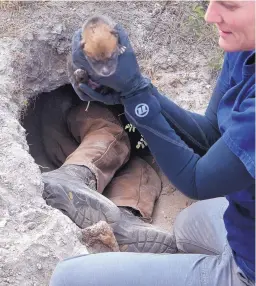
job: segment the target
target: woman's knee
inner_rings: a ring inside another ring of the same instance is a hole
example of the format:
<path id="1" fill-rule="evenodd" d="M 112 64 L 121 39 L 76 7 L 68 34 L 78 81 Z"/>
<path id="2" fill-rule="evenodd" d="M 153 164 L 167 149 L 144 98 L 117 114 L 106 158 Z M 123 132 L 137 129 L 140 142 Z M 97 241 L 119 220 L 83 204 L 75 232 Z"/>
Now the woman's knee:
<path id="1" fill-rule="evenodd" d="M 227 206 L 227 200 L 223 197 L 219 197 L 221 198 L 216 198 L 207 200 L 199 201 L 194 203 L 190 206 L 180 212 L 177 217 L 174 224 L 174 229 L 176 233 L 178 233 L 185 228 L 190 228 L 194 226 L 197 227 L 199 222 L 202 224 L 207 222 L 208 221 L 213 217 L 217 216 L 222 217 L 225 210 Z"/>
<path id="2" fill-rule="evenodd" d="M 204 224 L 207 219 L 207 208 L 204 206 L 208 205 L 207 201 L 199 201 L 194 203 L 180 212 L 177 217 L 174 224 L 174 231 L 176 239 L 177 242 L 185 240 L 190 240 L 193 235 L 193 233 L 196 233 Z"/>
<path id="3" fill-rule="evenodd" d="M 218 228 L 220 237 L 224 232 L 223 214 L 227 206 L 227 200 L 224 198 L 216 198 L 203 201 L 198 201 L 182 211 L 178 215 L 174 224 L 174 232 L 176 240 L 177 247 L 182 250 L 184 249 L 188 250 L 188 244 L 194 249 L 193 245 L 200 244 L 205 244 L 204 238 L 209 236 L 209 232 L 216 236 L 215 229 Z"/>
<path id="4" fill-rule="evenodd" d="M 176 239 L 178 239 L 184 235 L 184 229 L 188 228 L 187 227 L 187 226 L 191 226 L 192 223 L 193 225 L 194 217 L 194 212 L 192 208 L 193 205 L 190 206 L 182 210 L 177 216 L 174 223 L 174 231 Z"/>
<path id="5" fill-rule="evenodd" d="M 77 256 L 66 259 L 58 263 L 51 277 L 50 284 L 50 286 L 64 286 L 62 285 L 69 286 L 75 286 L 84 285 L 84 281 L 79 281 L 79 275 L 75 275 L 75 273 L 79 273 L 79 266 L 81 266 L 80 260 L 82 259 L 85 260 L 87 255 L 79 255 L 81 256 Z M 87 269 L 85 268 L 83 272 Z"/>

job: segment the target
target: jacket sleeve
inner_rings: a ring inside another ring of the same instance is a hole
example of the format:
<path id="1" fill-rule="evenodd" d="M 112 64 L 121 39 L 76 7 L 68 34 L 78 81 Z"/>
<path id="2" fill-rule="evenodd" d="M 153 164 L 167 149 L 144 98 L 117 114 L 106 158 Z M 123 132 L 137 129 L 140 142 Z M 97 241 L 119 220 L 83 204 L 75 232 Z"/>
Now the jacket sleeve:
<path id="1" fill-rule="evenodd" d="M 233 154 L 223 141 L 221 137 L 211 146 L 206 154 L 201 156 L 193 151 L 181 138 L 170 125 L 166 118 L 162 113 L 163 109 L 156 97 L 152 95 L 152 90 L 147 89 L 132 97 L 123 100 L 126 116 L 131 123 L 136 126 L 147 142 L 150 150 L 155 158 L 159 166 L 173 184 L 182 192 L 189 197 L 196 199 L 207 199 L 225 195 L 231 192 L 235 192 L 249 186 L 253 183 L 253 179 L 248 172 L 241 161 Z"/>
<path id="2" fill-rule="evenodd" d="M 220 138 L 220 134 L 218 126 L 214 126 L 210 123 L 208 118 L 204 115 L 197 114 L 186 110 L 176 104 L 171 100 L 158 92 L 153 87 L 153 94 L 157 99 L 161 107 L 161 112 L 170 126 L 175 130 L 176 134 L 180 136 L 180 138 L 198 154 L 203 156 L 215 142 Z"/>
<path id="3" fill-rule="evenodd" d="M 214 143 L 219 139 L 221 135 L 219 131 L 217 119 L 217 111 L 220 100 L 229 88 L 229 73 L 228 54 L 226 54 L 222 69 L 220 73 L 209 104 L 204 115 L 199 114 L 185 110 L 177 105 L 170 99 L 158 92 L 154 86 L 152 92 L 159 102 L 161 107 L 161 112 L 170 125 L 186 144 L 193 148 L 195 152 L 201 155 L 205 154 Z"/>

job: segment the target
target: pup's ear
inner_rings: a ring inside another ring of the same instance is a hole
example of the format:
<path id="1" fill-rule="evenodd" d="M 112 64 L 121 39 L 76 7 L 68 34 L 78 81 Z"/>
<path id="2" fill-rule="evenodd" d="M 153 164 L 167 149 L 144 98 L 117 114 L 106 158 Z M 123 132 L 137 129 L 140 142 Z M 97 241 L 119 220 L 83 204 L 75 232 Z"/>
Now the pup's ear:
<path id="1" fill-rule="evenodd" d="M 118 37 L 118 33 L 114 28 L 113 31 L 112 29 L 110 33 L 113 34 L 117 39 Z"/>
<path id="2" fill-rule="evenodd" d="M 80 43 L 80 46 L 83 50 L 85 43 L 85 41 L 83 39 Z"/>

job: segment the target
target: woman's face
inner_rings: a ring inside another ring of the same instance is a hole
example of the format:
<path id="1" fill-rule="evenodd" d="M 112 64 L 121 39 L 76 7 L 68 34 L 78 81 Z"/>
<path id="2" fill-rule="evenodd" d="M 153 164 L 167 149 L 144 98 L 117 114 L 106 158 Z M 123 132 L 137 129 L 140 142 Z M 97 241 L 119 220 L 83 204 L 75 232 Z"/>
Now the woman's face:
<path id="1" fill-rule="evenodd" d="M 219 43 L 220 47 L 229 52 L 237 51 L 250 50 L 255 49 L 255 1 L 238 1 L 234 0 L 228 1 L 215 0 L 211 0 L 205 16 L 205 20 L 209 23 L 213 23 L 217 26 L 219 33 Z"/>

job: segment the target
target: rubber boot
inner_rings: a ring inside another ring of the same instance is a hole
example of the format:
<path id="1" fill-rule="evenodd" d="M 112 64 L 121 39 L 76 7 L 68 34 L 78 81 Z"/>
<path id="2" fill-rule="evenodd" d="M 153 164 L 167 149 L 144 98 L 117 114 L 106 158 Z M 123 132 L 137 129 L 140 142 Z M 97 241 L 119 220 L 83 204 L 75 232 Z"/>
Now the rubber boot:
<path id="1" fill-rule="evenodd" d="M 116 206 L 113 202 L 101 194 L 94 190 L 90 189 L 87 185 L 94 176 L 87 173 L 91 171 L 84 166 L 72 165 L 66 165 L 56 170 L 43 174 L 44 189 L 43 196 L 47 204 L 62 211 L 66 215 L 81 228 L 85 228 L 103 220 L 107 222 L 112 228 L 121 251 L 134 252 L 169 253 L 175 253 L 177 250 L 174 236 L 168 232 L 159 229 L 141 220 L 125 208 Z"/>

